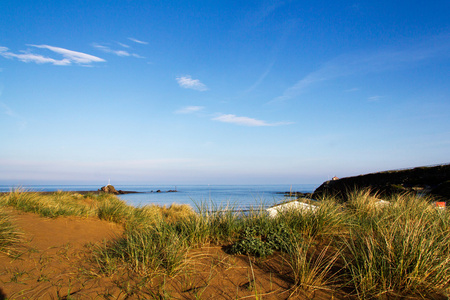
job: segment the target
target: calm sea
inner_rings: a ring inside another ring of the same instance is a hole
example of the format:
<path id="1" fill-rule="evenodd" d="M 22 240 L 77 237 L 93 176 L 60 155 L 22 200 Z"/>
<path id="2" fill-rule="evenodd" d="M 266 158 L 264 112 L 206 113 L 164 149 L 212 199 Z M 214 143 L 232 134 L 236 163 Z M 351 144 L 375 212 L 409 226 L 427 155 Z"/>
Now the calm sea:
<path id="1" fill-rule="evenodd" d="M 286 199 L 284 195 L 279 193 L 294 191 L 305 193 L 313 192 L 319 185 L 317 184 L 297 184 L 295 185 L 282 184 L 278 185 L 176 185 L 113 185 L 117 190 L 140 192 L 136 194 L 131 194 L 119 195 L 119 197 L 131 205 L 136 207 L 150 204 L 165 205 L 169 205 L 173 203 L 182 204 L 188 204 L 194 207 L 202 203 L 222 207 L 228 204 L 237 209 L 246 209 L 252 206 L 270 206 Z M 29 191 L 97 191 L 101 186 L 85 185 L 24 185 L 19 188 Z M 18 187 L 9 185 L 0 185 L 0 192 L 8 192 Z M 170 190 L 176 190 L 179 192 L 166 192 Z M 159 189 L 161 193 L 156 192 Z"/>

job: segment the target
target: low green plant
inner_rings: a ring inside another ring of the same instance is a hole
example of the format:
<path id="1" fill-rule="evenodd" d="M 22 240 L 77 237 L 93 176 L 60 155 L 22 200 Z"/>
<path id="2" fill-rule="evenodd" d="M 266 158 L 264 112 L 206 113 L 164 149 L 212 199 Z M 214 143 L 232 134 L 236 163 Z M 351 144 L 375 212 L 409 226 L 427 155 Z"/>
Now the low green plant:
<path id="1" fill-rule="evenodd" d="M 252 255 L 258 257 L 265 257 L 269 255 L 273 254 L 273 249 L 270 244 L 263 240 L 261 235 L 256 232 L 256 227 L 246 229 L 241 239 L 231 246 L 230 252 L 234 254 L 239 254 Z"/>
<path id="2" fill-rule="evenodd" d="M 278 224 L 274 222 L 270 228 L 263 230 L 257 225 L 246 227 L 239 240 L 234 243 L 231 247 L 230 252 L 234 254 L 239 254 L 252 255 L 258 257 L 265 257 L 273 254 L 276 250 L 285 252 L 289 249 L 289 245 L 297 238 L 293 231 L 287 229 L 283 223 Z"/>

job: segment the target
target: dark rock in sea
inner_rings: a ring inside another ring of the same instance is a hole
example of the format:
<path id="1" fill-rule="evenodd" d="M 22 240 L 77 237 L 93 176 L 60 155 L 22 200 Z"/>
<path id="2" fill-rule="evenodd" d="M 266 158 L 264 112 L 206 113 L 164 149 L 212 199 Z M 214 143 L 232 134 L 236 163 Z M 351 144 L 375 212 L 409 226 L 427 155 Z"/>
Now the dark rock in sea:
<path id="1" fill-rule="evenodd" d="M 102 187 L 101 188 L 99 191 L 100 191 L 111 194 L 116 194 L 116 195 L 120 193 L 114 188 L 115 187 L 111 185 L 107 185 Z"/>
<path id="2" fill-rule="evenodd" d="M 299 197 L 303 196 L 303 193 L 299 192 L 282 192 L 280 193 L 276 193 L 278 194 L 282 194 L 286 197 Z"/>
<path id="3" fill-rule="evenodd" d="M 172 190 L 164 191 L 158 190 L 154 191 L 152 189 L 150 193 L 168 193 L 179 192 L 176 190 Z"/>
<path id="4" fill-rule="evenodd" d="M 332 180 L 325 182 L 314 191 L 313 196 L 314 199 L 319 199 L 326 196 L 333 196 L 343 202 L 347 201 L 347 194 L 353 191 L 367 188 L 381 196 L 388 197 L 393 194 L 401 192 L 418 193 L 423 194 L 428 193 L 433 196 L 450 202 L 450 164 L 446 164 L 430 167 L 420 167 L 408 169 L 387 171 Z"/>
<path id="5" fill-rule="evenodd" d="M 313 193 L 304 193 L 296 191 L 290 191 L 288 192 L 276 192 L 276 194 L 282 194 L 286 197 L 306 198 L 311 198 L 312 194 Z"/>

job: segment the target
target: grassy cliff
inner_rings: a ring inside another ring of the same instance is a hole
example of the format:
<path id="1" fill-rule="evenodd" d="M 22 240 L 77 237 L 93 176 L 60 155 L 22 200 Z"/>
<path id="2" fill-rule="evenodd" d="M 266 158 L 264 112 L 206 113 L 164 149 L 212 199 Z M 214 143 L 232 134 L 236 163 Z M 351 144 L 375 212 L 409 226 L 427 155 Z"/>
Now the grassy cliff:
<path id="1" fill-rule="evenodd" d="M 327 195 L 333 196 L 338 198 L 342 201 L 348 201 L 348 192 L 369 188 L 374 193 L 384 196 L 388 196 L 398 193 L 406 192 L 413 193 L 420 193 L 433 195 L 437 199 L 442 199 L 450 202 L 450 164 L 428 167 L 420 167 L 408 169 L 387 171 L 349 177 L 343 178 L 336 180 L 326 181 L 314 191 L 313 197 L 319 199 Z"/>

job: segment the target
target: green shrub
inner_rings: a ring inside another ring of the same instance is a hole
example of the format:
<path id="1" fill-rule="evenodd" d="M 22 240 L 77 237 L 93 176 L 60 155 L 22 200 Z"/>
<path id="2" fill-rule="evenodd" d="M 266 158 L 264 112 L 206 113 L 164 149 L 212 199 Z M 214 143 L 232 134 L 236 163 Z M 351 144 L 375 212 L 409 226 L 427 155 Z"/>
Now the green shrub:
<path id="1" fill-rule="evenodd" d="M 262 237 L 258 227 L 254 226 L 255 227 L 246 228 L 242 236 L 236 243 L 231 246 L 230 252 L 233 254 L 239 254 L 252 255 L 258 257 L 265 257 L 269 255 L 273 254 L 272 245 L 263 240 L 263 237 Z"/>
<path id="2" fill-rule="evenodd" d="M 286 252 L 293 240 L 297 239 L 297 238 L 292 231 L 286 229 L 285 224 L 278 224 L 274 223 L 272 227 L 267 230 L 263 230 L 257 225 L 252 226 L 245 229 L 239 240 L 232 245 L 230 252 L 234 254 L 241 254 L 252 255 L 258 257 L 265 257 L 271 255 L 275 250 L 284 251 Z"/>

